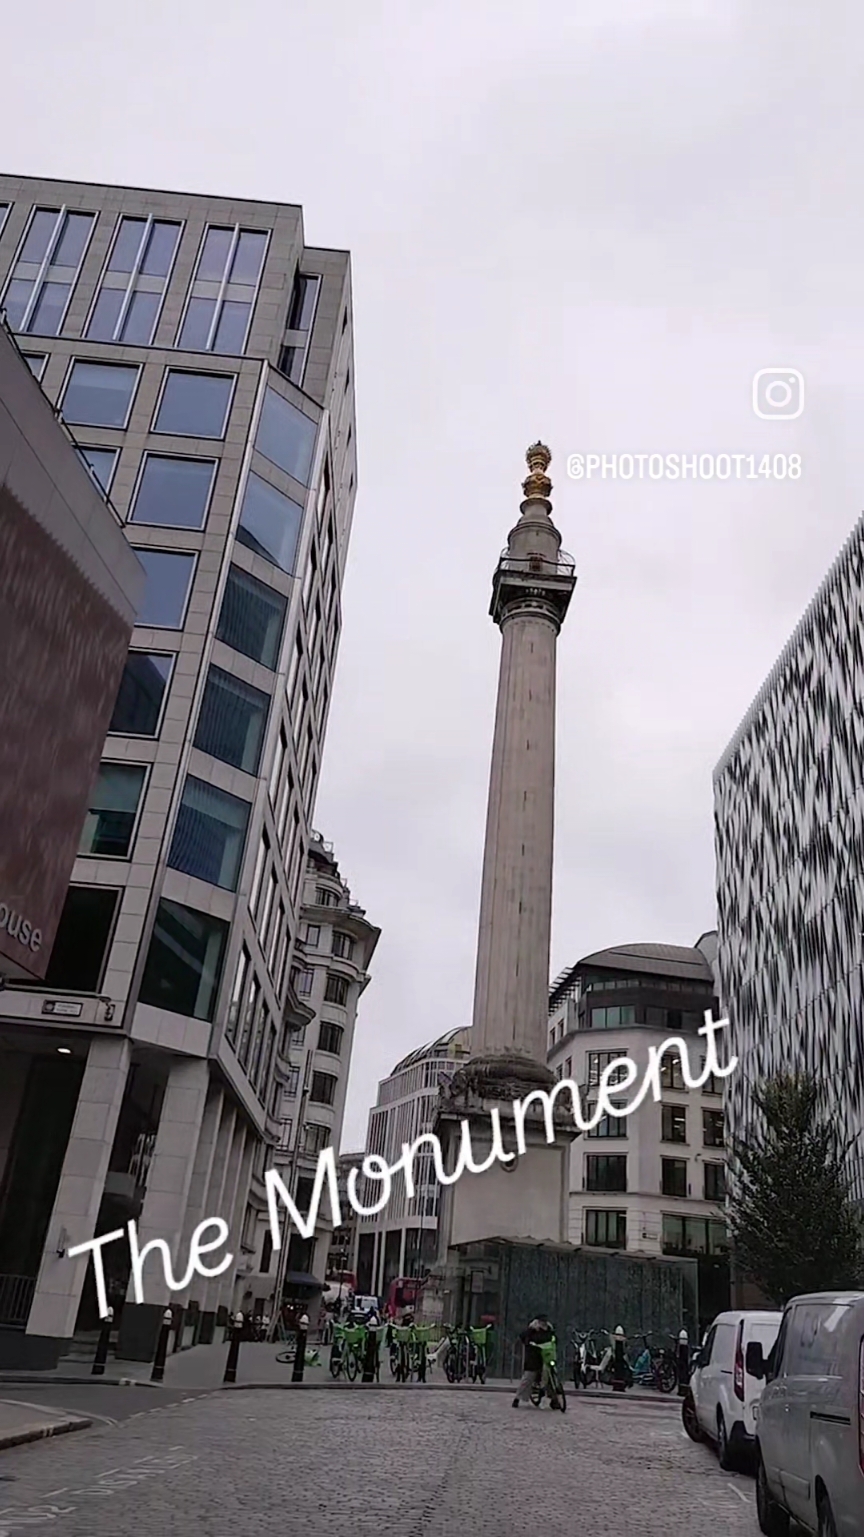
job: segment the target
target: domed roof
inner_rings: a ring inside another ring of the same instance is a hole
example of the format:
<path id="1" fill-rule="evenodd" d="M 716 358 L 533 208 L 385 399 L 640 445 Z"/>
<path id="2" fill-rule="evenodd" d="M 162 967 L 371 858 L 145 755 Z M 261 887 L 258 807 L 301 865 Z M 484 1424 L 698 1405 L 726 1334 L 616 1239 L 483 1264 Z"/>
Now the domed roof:
<path id="1" fill-rule="evenodd" d="M 470 1037 L 470 1027 L 456 1027 L 425 1046 L 416 1049 L 398 1062 L 391 1072 L 392 1077 L 424 1059 L 455 1056 L 460 1046 L 467 1050 Z"/>
<path id="2" fill-rule="evenodd" d="M 645 942 L 638 942 L 610 947 L 587 955 L 556 978 L 550 991 L 550 1007 L 555 1007 L 559 998 L 567 992 L 577 976 L 585 970 L 618 971 L 700 983 L 714 983 L 712 968 L 705 953 L 701 948 Z"/>

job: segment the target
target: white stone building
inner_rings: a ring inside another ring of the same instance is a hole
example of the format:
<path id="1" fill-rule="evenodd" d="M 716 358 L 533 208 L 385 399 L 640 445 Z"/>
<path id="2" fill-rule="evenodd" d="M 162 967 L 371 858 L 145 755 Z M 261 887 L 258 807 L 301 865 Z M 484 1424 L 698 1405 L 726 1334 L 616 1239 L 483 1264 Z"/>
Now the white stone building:
<path id="1" fill-rule="evenodd" d="M 380 936 L 342 878 L 332 846 L 314 831 L 310 841 L 301 912 L 301 928 L 291 977 L 297 997 L 310 1012 L 307 1022 L 298 1022 L 288 1035 L 285 1054 L 275 1069 L 280 1086 L 278 1141 L 269 1158 L 303 1214 L 308 1210 L 318 1155 L 329 1146 L 339 1153 L 359 1000 L 370 979 L 368 968 Z M 300 1299 L 314 1300 L 327 1275 L 330 1248 L 334 1236 L 329 1202 L 325 1195 L 319 1211 L 315 1235 L 306 1241 L 299 1233 L 286 1233 L 285 1256 L 280 1268 L 278 1252 L 274 1255 L 267 1211 L 260 1212 L 256 1242 L 256 1257 L 244 1286 L 244 1300 L 262 1311 L 272 1305 L 274 1287 L 280 1279 L 286 1292 Z"/>
<path id="2" fill-rule="evenodd" d="M 571 1145 L 570 1164 L 569 1240 L 572 1244 L 642 1254 L 680 1254 L 701 1256 L 701 1288 L 720 1285 L 728 1264 L 725 1216 L 725 1151 L 722 1079 L 709 1082 L 703 1090 L 685 1090 L 678 1059 L 666 1058 L 662 1070 L 662 1103 L 650 1097 L 629 1117 L 604 1119 L 593 1132 L 581 1136 Z M 670 1035 L 684 1037 L 692 1063 L 705 1063 L 705 1040 L 697 1035 L 706 1008 L 719 1017 L 712 965 L 717 936 L 704 934 L 694 948 L 654 944 L 621 945 L 589 955 L 555 979 L 550 994 L 548 1062 L 559 1078 L 571 1078 L 589 1091 L 614 1057 L 630 1056 L 641 1071 L 648 1066 L 648 1049 Z"/>
<path id="3" fill-rule="evenodd" d="M 354 1266 L 359 1292 L 384 1298 L 392 1280 L 420 1275 L 433 1264 L 436 1250 L 440 1187 L 435 1175 L 431 1153 L 422 1153 L 414 1160 L 416 1195 L 409 1203 L 401 1176 L 394 1180 L 392 1195 L 385 1209 L 373 1217 L 358 1217 L 356 1253 Z M 365 1153 L 379 1154 L 391 1165 L 398 1160 L 403 1144 L 433 1130 L 439 1087 L 469 1057 L 470 1027 L 453 1030 L 404 1057 L 379 1085 L 376 1104 L 370 1112 Z M 371 1187 L 365 1201 L 370 1205 L 374 1197 Z"/>

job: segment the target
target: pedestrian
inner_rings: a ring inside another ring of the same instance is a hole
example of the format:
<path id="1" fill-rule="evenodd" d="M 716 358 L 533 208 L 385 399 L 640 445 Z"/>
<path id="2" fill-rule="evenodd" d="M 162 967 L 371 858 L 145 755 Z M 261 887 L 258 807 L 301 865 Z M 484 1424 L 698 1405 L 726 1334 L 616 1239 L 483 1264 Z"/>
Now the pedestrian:
<path id="1" fill-rule="evenodd" d="M 543 1359 L 538 1346 L 548 1343 L 555 1338 L 555 1333 L 545 1313 L 538 1313 L 526 1329 L 519 1337 L 524 1347 L 524 1361 L 523 1374 L 511 1407 L 518 1408 L 521 1402 L 530 1398 L 531 1391 L 542 1385 Z"/>

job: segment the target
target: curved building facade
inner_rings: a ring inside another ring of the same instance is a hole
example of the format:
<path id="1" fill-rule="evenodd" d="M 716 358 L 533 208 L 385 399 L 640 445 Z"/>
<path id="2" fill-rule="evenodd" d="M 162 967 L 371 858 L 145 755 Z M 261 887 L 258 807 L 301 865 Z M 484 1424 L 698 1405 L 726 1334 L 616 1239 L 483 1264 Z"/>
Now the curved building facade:
<path id="1" fill-rule="evenodd" d="M 384 1296 L 391 1281 L 401 1276 L 418 1276 L 433 1264 L 436 1249 L 440 1187 L 435 1175 L 431 1153 L 425 1153 L 415 1160 L 416 1196 L 408 1202 L 403 1179 L 394 1180 L 392 1196 L 384 1211 L 371 1218 L 358 1218 L 355 1272 L 360 1293 Z M 407 1055 L 379 1085 L 377 1102 L 370 1113 L 365 1153 L 379 1154 L 391 1165 L 398 1160 L 402 1145 L 434 1129 L 439 1088 L 469 1056 L 470 1028 L 457 1028 Z M 371 1204 L 374 1198 L 370 1189 L 364 1204 Z"/>

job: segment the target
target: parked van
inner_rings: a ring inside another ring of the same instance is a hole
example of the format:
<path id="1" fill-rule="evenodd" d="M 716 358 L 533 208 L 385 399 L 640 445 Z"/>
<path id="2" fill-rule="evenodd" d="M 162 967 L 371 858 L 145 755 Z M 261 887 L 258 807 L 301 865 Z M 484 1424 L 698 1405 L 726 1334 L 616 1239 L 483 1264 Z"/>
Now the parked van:
<path id="1" fill-rule="evenodd" d="M 767 1537 L 787 1537 L 792 1517 L 809 1532 L 824 1537 L 860 1537 L 864 1529 L 864 1293 L 856 1292 L 814 1294 L 794 1298 L 786 1308 L 775 1346 L 768 1359 L 757 1341 L 747 1348 L 747 1370 L 766 1380 L 757 1415 L 757 1506 L 760 1530 Z"/>
<path id="2" fill-rule="evenodd" d="M 782 1318 L 781 1312 L 753 1310 L 721 1313 L 708 1330 L 691 1375 L 690 1384 L 682 1404 L 682 1420 L 692 1440 L 707 1439 L 716 1444 L 721 1467 L 728 1470 L 752 1461 L 755 1448 L 755 1406 L 762 1392 L 764 1382 L 746 1371 L 746 1351 L 751 1343 L 758 1342 L 767 1356 L 777 1337 Z"/>

